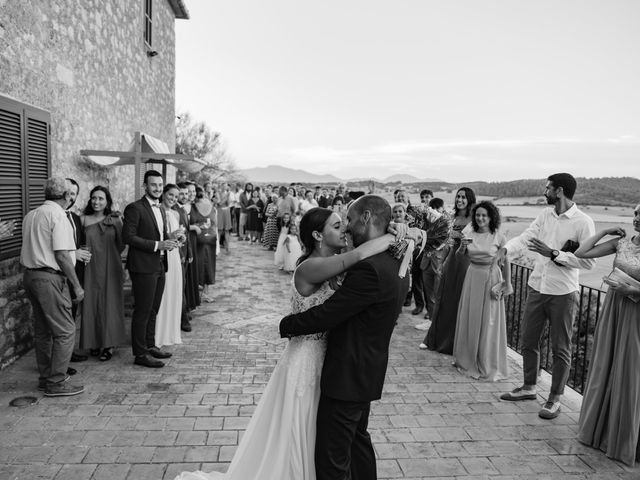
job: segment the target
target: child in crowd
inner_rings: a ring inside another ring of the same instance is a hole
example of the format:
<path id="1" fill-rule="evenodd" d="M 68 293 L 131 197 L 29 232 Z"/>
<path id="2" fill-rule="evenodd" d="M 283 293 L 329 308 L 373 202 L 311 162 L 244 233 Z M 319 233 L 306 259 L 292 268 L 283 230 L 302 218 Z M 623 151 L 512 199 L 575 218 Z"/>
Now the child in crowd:
<path id="1" fill-rule="evenodd" d="M 284 270 L 288 272 L 294 272 L 298 260 L 302 254 L 302 248 L 300 240 L 298 236 L 298 226 L 295 222 L 291 222 L 289 228 L 289 233 L 287 234 L 283 244 L 284 250 Z"/>
<path id="2" fill-rule="evenodd" d="M 406 219 L 406 209 L 405 205 L 401 203 L 398 203 L 393 206 L 392 213 L 392 218 L 393 222 L 398 223 L 405 223 Z"/>
<path id="3" fill-rule="evenodd" d="M 289 227 L 291 223 L 291 215 L 285 212 L 280 220 L 280 234 L 277 243 L 276 249 L 274 255 L 274 264 L 282 270 L 284 267 L 284 255 L 285 251 L 284 242 L 289 232 Z"/>

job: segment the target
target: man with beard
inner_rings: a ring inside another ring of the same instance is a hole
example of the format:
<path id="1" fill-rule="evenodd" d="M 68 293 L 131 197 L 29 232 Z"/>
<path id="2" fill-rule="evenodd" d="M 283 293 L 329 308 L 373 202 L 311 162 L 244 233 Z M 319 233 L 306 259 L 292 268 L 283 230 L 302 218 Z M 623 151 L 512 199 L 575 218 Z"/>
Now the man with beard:
<path id="1" fill-rule="evenodd" d="M 75 269 L 78 280 L 82 286 L 84 283 L 84 266 L 91 260 L 91 253 L 86 249 L 79 249 L 85 243 L 84 230 L 81 221 L 80 216 L 71 210 L 75 204 L 79 193 L 79 184 L 73 179 L 67 178 L 65 179 L 72 185 L 69 192 L 70 202 L 66 209 L 66 215 L 72 227 L 76 249 L 75 255 L 76 259 Z M 73 353 L 70 362 L 82 362 L 88 359 L 87 355 L 79 353 Z M 72 302 L 72 317 L 78 326 L 77 317 L 78 302 Z M 68 280 L 70 292 L 74 300 L 73 287 L 70 280 Z M 74 368 L 69 367 L 67 373 L 71 375 L 77 373 Z"/>
<path id="2" fill-rule="evenodd" d="M 506 257 L 527 249 L 537 254 L 534 268 L 528 283 L 529 288 L 523 318 L 522 349 L 524 382 L 522 386 L 502 395 L 500 399 L 512 401 L 536 400 L 536 385 L 540 363 L 539 354 L 540 343 L 545 325 L 549 321 L 553 359 L 551 391 L 547 401 L 539 412 L 540 418 L 549 419 L 557 417 L 560 412 L 560 399 L 570 372 L 572 326 L 579 299 L 579 268 L 590 269 L 596 264 L 594 259 L 578 259 L 572 252 L 577 249 L 577 245 L 595 234 L 594 221 L 578 209 L 572 200 L 577 186 L 576 180 L 569 173 L 558 173 L 548 177 L 544 195 L 550 208 L 546 208 L 521 235 L 510 240 L 496 255 L 495 263 L 502 265 Z"/>
<path id="3" fill-rule="evenodd" d="M 166 215 L 160 207 L 159 200 L 163 191 L 163 176 L 155 170 L 148 170 L 144 176 L 144 197 L 128 205 L 124 210 L 123 240 L 129 247 L 126 265 L 131 278 L 134 301 L 131 330 L 134 364 L 152 368 L 164 367 L 164 363 L 158 359 L 170 358 L 172 354 L 160 350 L 155 344 L 155 326 L 157 313 L 162 299 L 167 268 L 166 251 L 178 247 L 178 242 L 168 238 Z"/>

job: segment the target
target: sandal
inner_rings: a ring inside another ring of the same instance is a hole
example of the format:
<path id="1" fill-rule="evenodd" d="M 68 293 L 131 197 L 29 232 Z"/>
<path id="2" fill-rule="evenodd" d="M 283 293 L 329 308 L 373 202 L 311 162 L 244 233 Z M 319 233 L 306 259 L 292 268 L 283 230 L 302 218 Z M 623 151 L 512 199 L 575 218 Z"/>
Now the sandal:
<path id="1" fill-rule="evenodd" d="M 99 358 L 100 361 L 107 361 L 111 359 L 113 355 L 112 348 L 113 347 L 104 348 Z"/>

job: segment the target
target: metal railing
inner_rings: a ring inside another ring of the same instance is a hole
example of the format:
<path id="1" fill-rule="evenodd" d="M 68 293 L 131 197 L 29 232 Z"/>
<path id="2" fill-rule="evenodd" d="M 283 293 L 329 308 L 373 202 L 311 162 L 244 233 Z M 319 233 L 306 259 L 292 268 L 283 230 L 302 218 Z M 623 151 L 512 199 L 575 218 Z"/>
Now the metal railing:
<path id="1" fill-rule="evenodd" d="M 579 294 L 579 304 L 573 326 L 571 361 L 571 368 L 567 385 L 582 395 L 587 377 L 588 365 L 592 351 L 594 329 L 599 318 L 605 292 L 599 289 L 580 285 Z M 521 353 L 521 328 L 527 294 L 527 285 L 532 269 L 512 262 L 511 271 L 514 294 L 508 297 L 506 303 L 507 343 L 516 352 Z M 540 344 L 540 367 L 550 373 L 553 365 L 549 326 L 547 322 Z"/>

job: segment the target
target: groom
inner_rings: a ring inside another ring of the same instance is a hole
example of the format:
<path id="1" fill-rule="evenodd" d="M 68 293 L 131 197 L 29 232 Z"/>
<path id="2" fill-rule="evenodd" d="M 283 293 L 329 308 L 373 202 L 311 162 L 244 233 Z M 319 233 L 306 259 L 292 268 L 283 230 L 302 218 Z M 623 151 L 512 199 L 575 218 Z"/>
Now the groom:
<path id="1" fill-rule="evenodd" d="M 288 337 L 330 330 L 321 379 L 321 395 L 318 409 L 315 460 L 317 480 L 371 480 L 376 478 L 375 454 L 367 428 L 371 401 L 381 397 L 388 360 L 389 343 L 395 324 L 408 290 L 408 276 L 401 280 L 398 275 L 400 262 L 385 252 L 361 261 L 348 270 L 342 286 L 325 303 L 298 314 L 286 316 L 280 323 L 281 337 Z M 355 246 L 386 234 L 391 218 L 391 207 L 382 197 L 366 194 L 354 202 L 347 212 L 348 228 Z"/>

